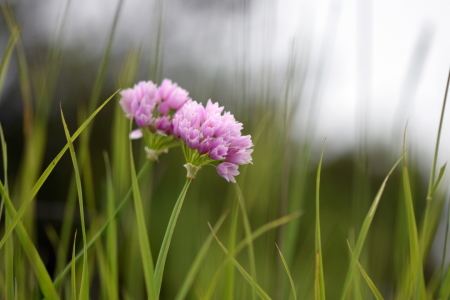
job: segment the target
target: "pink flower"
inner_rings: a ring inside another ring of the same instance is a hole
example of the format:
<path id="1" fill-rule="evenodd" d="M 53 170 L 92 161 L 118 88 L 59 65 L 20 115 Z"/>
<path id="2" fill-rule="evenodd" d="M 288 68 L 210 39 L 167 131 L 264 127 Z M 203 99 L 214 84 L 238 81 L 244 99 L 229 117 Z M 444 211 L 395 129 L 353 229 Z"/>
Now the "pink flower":
<path id="1" fill-rule="evenodd" d="M 179 110 L 185 103 L 188 99 L 188 92 L 185 90 L 179 87 L 176 83 L 172 83 L 172 80 L 164 79 L 161 85 L 158 89 L 158 93 L 160 100 L 161 98 L 161 103 L 159 107 L 159 113 L 162 115 L 166 115 L 170 109 L 175 110 Z"/>
<path id="2" fill-rule="evenodd" d="M 135 116 L 136 112 L 140 109 L 141 104 L 147 107 L 153 107 L 152 110 L 157 103 L 161 100 L 158 98 L 156 85 L 152 81 L 146 82 L 141 81 L 132 88 L 126 89 L 120 92 L 122 98 L 119 102 L 126 114 L 128 118 Z"/>
<path id="3" fill-rule="evenodd" d="M 221 162 L 217 167 L 217 171 L 219 175 L 220 176 L 224 178 L 229 182 L 231 182 L 230 181 L 235 183 L 236 181 L 234 177 L 240 174 L 238 170 L 238 166 L 231 163 L 225 162 Z"/>

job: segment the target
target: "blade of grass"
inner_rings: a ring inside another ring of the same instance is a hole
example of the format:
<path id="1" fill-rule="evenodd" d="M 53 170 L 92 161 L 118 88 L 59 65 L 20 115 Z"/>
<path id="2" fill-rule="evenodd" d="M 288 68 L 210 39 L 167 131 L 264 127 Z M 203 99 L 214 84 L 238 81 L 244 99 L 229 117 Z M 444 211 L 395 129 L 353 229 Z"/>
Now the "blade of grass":
<path id="1" fill-rule="evenodd" d="M 105 232 L 112 220 L 116 218 L 119 213 L 121 212 L 125 205 L 130 199 L 132 194 L 133 189 L 131 187 L 130 189 L 122 201 L 117 207 L 115 211 L 113 216 L 107 220 L 99 231 L 92 237 L 87 245 L 88 250 L 92 248 L 95 243 Z M 62 272 L 55 278 L 54 283 L 55 287 L 57 287 L 62 283 L 62 279 L 66 276 L 71 269 L 71 265 L 69 262 L 66 266 Z M 139 179 L 143 177 L 145 172 L 149 169 L 151 163 L 149 160 L 142 168 L 137 177 L 139 181 Z M 84 256 L 84 252 L 80 251 L 76 257 L 76 263 Z"/>
<path id="2" fill-rule="evenodd" d="M 7 45 L 0 64 L 0 100 L 2 94 L 4 82 L 6 75 L 14 49 L 20 35 L 20 29 L 21 28 L 17 27 L 12 31 L 12 33 Z"/>
<path id="3" fill-rule="evenodd" d="M 9 227 L 5 230 L 5 234 L 0 242 L 0 250 L 3 245 L 13 230 L 20 220 L 29 205 L 33 200 L 37 193 L 61 158 L 67 150 L 69 148 L 69 144 L 66 144 L 64 148 L 60 152 L 53 160 L 42 174 L 38 180 L 33 187 L 27 200 L 21 207 L 13 219 Z M 118 90 L 111 96 L 96 110 L 91 115 L 78 129 L 73 135 L 70 140 L 72 143 L 81 133 L 92 120 L 103 108 L 119 91 Z"/>
<path id="4" fill-rule="evenodd" d="M 379 291 L 373 282 L 365 271 L 361 264 L 357 260 L 357 265 L 361 274 L 366 281 L 366 282 L 373 293 L 377 300 L 384 300 L 384 299 Z M 350 244 L 347 240 L 347 242 L 349 249 L 351 255 L 353 256 L 353 252 L 351 248 Z"/>
<path id="5" fill-rule="evenodd" d="M 322 253 L 321 247 L 320 214 L 320 185 L 321 169 L 326 139 L 323 144 L 322 150 L 318 166 L 316 180 L 316 211 L 315 234 L 315 246 L 316 260 L 315 285 L 315 300 L 325 300 L 326 297 L 325 292 L 325 287 L 323 270 Z"/>
<path id="6" fill-rule="evenodd" d="M 433 194 L 437 187 L 440 180 L 441 175 L 440 173 L 438 179 L 435 183 L 435 177 L 437 162 L 441 134 L 443 123 L 446 104 L 450 82 L 450 69 L 449 72 L 443 102 L 438 130 L 437 138 L 435 148 L 432 167 L 430 175 L 429 183 L 426 202 L 425 214 L 423 222 L 421 234 L 419 238 L 420 252 L 423 261 L 427 259 L 429 249 L 434 238 L 434 233 L 429 233 L 428 231 L 429 221 L 431 217 L 431 213 L 430 204 L 433 198 Z M 442 167 L 441 169 L 442 173 L 443 171 Z"/>
<path id="7" fill-rule="evenodd" d="M 156 289 L 157 298 L 159 298 L 160 291 L 164 269 L 165 264 L 172 237 L 177 221 L 180 212 L 188 189 L 193 179 L 186 178 L 185 184 L 177 200 L 171 215 L 161 247 L 158 257 L 155 269 L 155 274 L 154 281 Z"/>
<path id="8" fill-rule="evenodd" d="M 258 296 L 262 299 L 271 299 L 265 292 L 253 279 L 245 270 L 239 263 L 230 253 L 224 246 L 220 241 L 216 235 L 211 225 L 208 222 L 208 224 L 213 235 L 219 245 L 227 256 L 233 263 L 247 281 L 252 287 Z"/>
<path id="9" fill-rule="evenodd" d="M 5 286 L 4 290 L 6 299 L 14 299 L 14 264 L 13 266 L 14 258 L 14 247 L 13 238 L 6 242 L 4 257 L 5 273 Z M 2 157 L 4 173 L 5 191 L 8 195 L 9 192 L 8 187 L 8 170 L 7 145 L 4 136 L 3 129 L 0 123 L 0 136 L 2 151 Z M 12 219 L 7 210 L 5 213 L 5 227 L 8 227 L 10 224 Z M 2 199 L 0 206 L 0 222 L 1 220 L 4 204 L 4 196 Z"/>
<path id="10" fill-rule="evenodd" d="M 49 300 L 54 300 L 59 299 L 58 293 L 56 291 L 54 287 L 49 274 L 40 256 L 21 221 L 19 220 L 16 227 L 16 232 L 23 247 L 24 251 L 28 257 L 30 263 L 35 273 L 40 286 L 41 290 L 45 297 Z M 4 187 L 2 182 L 0 180 L 0 194 L 4 197 L 6 208 L 10 216 L 14 219 L 17 213 Z"/>
<path id="11" fill-rule="evenodd" d="M 149 299 L 158 299 L 158 295 L 159 287 L 155 289 L 155 285 L 154 268 L 149 239 L 146 226 L 144 215 L 144 211 L 140 194 L 138 182 L 135 169 L 131 139 L 129 143 L 131 175 L 134 201 L 138 228 L 138 236 L 144 272 L 145 278 L 146 288 Z M 130 130 L 131 132 L 132 119 L 131 117 L 130 124 Z"/>
<path id="12" fill-rule="evenodd" d="M 180 300 L 185 299 L 188 292 L 206 255 L 210 247 L 214 235 L 210 234 L 205 241 L 196 256 L 188 272 L 180 289 L 179 290 L 175 299 Z M 228 213 L 224 213 L 217 222 L 214 227 L 214 231 L 217 232 L 220 228 L 224 221 Z"/>
<path id="13" fill-rule="evenodd" d="M 382 195 L 384 191 L 387 181 L 392 173 L 396 167 L 400 162 L 404 156 L 406 152 L 403 152 L 401 157 L 397 161 L 391 169 L 388 174 L 385 178 L 373 201 L 369 211 L 365 218 L 360 232 L 358 237 L 354 251 L 346 277 L 344 284 L 343 291 L 340 299 L 344 300 L 346 295 L 354 273 L 357 263 L 356 263 L 361 253 L 367 234 L 376 211 Z"/>
<path id="14" fill-rule="evenodd" d="M 295 287 L 295 285 L 292 278 L 289 268 L 283 255 L 277 244 L 275 244 L 277 248 L 284 266 L 290 282 L 292 291 L 293 293 L 294 299 L 297 300 L 296 292 Z"/>
<path id="15" fill-rule="evenodd" d="M 106 170 L 107 182 L 107 208 L 108 218 L 112 220 L 107 230 L 106 236 L 107 250 L 107 256 L 109 268 L 109 277 L 108 275 L 109 282 L 108 286 L 110 291 L 109 299 L 113 300 L 118 299 L 119 295 L 118 286 L 119 286 L 118 273 L 118 267 L 117 238 L 117 231 L 115 219 L 113 218 L 116 207 L 115 206 L 115 198 L 113 185 L 111 168 L 107 152 L 104 152 L 104 157 Z"/>
<path id="16" fill-rule="evenodd" d="M 253 244 L 251 238 L 252 233 L 251 229 L 250 224 L 246 210 L 243 196 L 242 192 L 238 184 L 233 184 L 234 187 L 237 194 L 237 198 L 241 209 L 244 227 L 246 238 L 248 242 L 248 253 L 250 265 L 250 273 L 255 282 L 257 282 L 257 277 L 255 259 L 254 249 Z M 252 299 L 256 299 L 256 295 L 253 291 L 252 295 Z"/>
<path id="17" fill-rule="evenodd" d="M 224 284 L 225 288 L 224 293 L 224 299 L 230 300 L 234 300 L 234 295 L 235 273 L 235 269 L 233 264 L 230 260 L 226 267 L 225 281 Z M 233 205 L 231 223 L 231 225 L 229 233 L 228 248 L 231 253 L 234 253 L 235 249 L 237 231 L 239 211 L 239 206 L 236 200 Z"/>
<path id="18" fill-rule="evenodd" d="M 74 242 L 73 242 L 72 261 L 71 279 L 72 289 L 72 299 L 75 300 L 77 299 L 76 295 L 77 295 L 76 289 L 77 291 L 76 284 L 76 270 L 75 253 L 76 238 L 77 232 L 75 231 Z"/>
<path id="19" fill-rule="evenodd" d="M 406 156 L 404 153 L 402 161 L 402 177 L 406 214 L 406 218 L 408 229 L 410 258 L 410 266 L 412 282 L 412 286 L 414 291 L 415 299 L 426 299 L 426 292 L 423 271 L 422 258 L 416 224 L 413 202 L 409 177 L 406 159 Z M 405 153 L 406 133 L 405 131 L 404 143 L 403 148 Z"/>
<path id="20" fill-rule="evenodd" d="M 70 150 L 71 158 L 73 163 L 78 194 L 81 224 L 82 229 L 83 243 L 84 256 L 82 276 L 80 292 L 79 297 L 80 300 L 89 299 L 89 278 L 87 249 L 86 246 L 87 242 L 85 224 L 84 216 L 83 197 L 83 193 L 82 189 L 81 180 L 77 159 L 74 148 L 72 143 L 71 138 L 63 113 L 62 108 L 60 108 L 61 117 L 68 145 Z"/>

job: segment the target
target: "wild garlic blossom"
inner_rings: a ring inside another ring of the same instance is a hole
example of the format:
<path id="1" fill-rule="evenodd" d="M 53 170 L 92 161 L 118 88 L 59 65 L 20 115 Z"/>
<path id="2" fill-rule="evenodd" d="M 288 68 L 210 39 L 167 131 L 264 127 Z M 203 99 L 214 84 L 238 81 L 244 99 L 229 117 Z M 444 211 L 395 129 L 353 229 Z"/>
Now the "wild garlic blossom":
<path id="1" fill-rule="evenodd" d="M 218 103 L 212 103 L 210 99 L 205 107 L 193 100 L 188 100 L 185 104 L 173 117 L 173 133 L 175 137 L 183 140 L 182 147 L 187 164 L 188 173 L 188 177 L 195 178 L 195 174 L 202 166 L 210 164 L 217 161 L 221 163 L 217 167 L 217 173 L 228 181 L 236 182 L 234 176 L 239 175 L 238 166 L 252 162 L 251 154 L 253 146 L 250 135 L 242 136 L 241 132 L 243 125 L 235 120 L 234 116 L 228 112 L 222 113 L 224 107 L 219 107 Z"/>
<path id="2" fill-rule="evenodd" d="M 147 157 L 152 160 L 156 160 L 160 154 L 167 152 L 170 147 L 174 145 L 172 117 L 185 103 L 189 99 L 188 92 L 181 88 L 175 83 L 165 78 L 159 88 L 151 81 L 146 82 L 142 81 L 137 84 L 132 88 L 126 89 L 121 92 L 122 99 L 119 102 L 128 118 L 134 118 L 135 122 L 140 128 L 134 131 L 130 134 L 130 138 L 135 139 L 143 137 L 145 141 L 146 145 L 145 149 L 147 153 Z"/>

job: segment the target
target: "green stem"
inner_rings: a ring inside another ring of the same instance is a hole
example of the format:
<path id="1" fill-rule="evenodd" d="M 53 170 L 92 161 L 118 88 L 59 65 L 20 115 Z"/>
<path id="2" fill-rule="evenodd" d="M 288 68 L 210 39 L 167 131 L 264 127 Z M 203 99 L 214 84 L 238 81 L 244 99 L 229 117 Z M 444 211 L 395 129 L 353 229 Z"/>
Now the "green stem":
<path id="1" fill-rule="evenodd" d="M 184 186 L 180 194 L 172 212 L 166 231 L 161 247 L 158 257 L 155 269 L 155 275 L 154 279 L 157 292 L 157 298 L 159 298 L 164 268 L 170 244 L 172 237 L 177 221 L 180 212 L 189 186 L 192 180 L 187 178 Z"/>

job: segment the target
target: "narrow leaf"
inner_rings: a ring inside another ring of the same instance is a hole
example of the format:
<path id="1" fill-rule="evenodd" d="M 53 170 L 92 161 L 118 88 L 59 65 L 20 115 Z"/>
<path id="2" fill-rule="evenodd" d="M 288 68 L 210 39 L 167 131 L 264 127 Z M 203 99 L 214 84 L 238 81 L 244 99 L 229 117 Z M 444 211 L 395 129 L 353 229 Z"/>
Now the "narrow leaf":
<path id="1" fill-rule="evenodd" d="M 290 281 L 291 287 L 293 294 L 295 300 L 297 299 L 295 287 L 295 285 L 292 278 L 289 268 L 283 255 L 277 244 L 275 244 L 277 248 L 280 255 L 280 257 L 282 261 L 287 274 Z"/>
<path id="2" fill-rule="evenodd" d="M 445 163 L 440 169 L 438 177 L 436 181 L 433 186 L 432 190 L 431 191 L 431 197 L 433 196 L 443 176 L 445 171 L 446 167 L 447 164 Z"/>
<path id="3" fill-rule="evenodd" d="M 316 259 L 315 286 L 315 300 L 323 300 L 326 298 L 325 293 L 325 287 L 323 269 L 322 255 L 321 244 L 320 216 L 320 187 L 321 169 L 323 157 L 325 146 L 325 141 L 324 141 L 320 158 L 317 171 L 316 182 L 316 213 L 315 236 L 315 247 Z"/>
<path id="4" fill-rule="evenodd" d="M 77 299 L 77 294 L 76 289 L 77 291 L 76 284 L 76 265 L 75 256 L 76 236 L 77 232 L 75 232 L 73 247 L 72 256 L 72 267 L 71 276 L 72 294 L 72 299 L 75 300 Z"/>
<path id="5" fill-rule="evenodd" d="M 62 121 L 66 137 L 68 143 L 73 164 L 75 173 L 75 178 L 77 187 L 79 204 L 81 222 L 83 241 L 83 248 L 84 254 L 83 269 L 79 299 L 82 300 L 89 298 L 89 279 L 88 277 L 89 273 L 88 269 L 87 252 L 87 247 L 86 249 L 87 242 L 85 224 L 84 218 L 83 195 L 81 180 L 77 159 L 74 148 L 72 143 L 70 134 L 66 123 L 62 109 L 60 109 Z"/>
<path id="6" fill-rule="evenodd" d="M 361 230 L 358 237 L 354 251 L 354 255 L 352 256 L 349 268 L 346 277 L 342 294 L 340 299 L 344 300 L 357 265 L 357 261 L 360 255 L 370 226 L 373 219 L 382 195 L 384 191 L 387 181 L 392 173 L 396 167 L 400 162 L 405 154 L 405 152 L 403 152 L 402 156 L 399 158 L 387 175 L 378 191 L 366 217 L 364 220 Z"/>
<path id="7" fill-rule="evenodd" d="M 4 53 L 2 59 L 0 66 L 0 100 L 1 98 L 2 93 L 5 77 L 6 79 L 6 75 L 14 49 L 20 35 L 20 31 L 19 27 L 16 27 L 13 31 L 7 45 Z"/>

